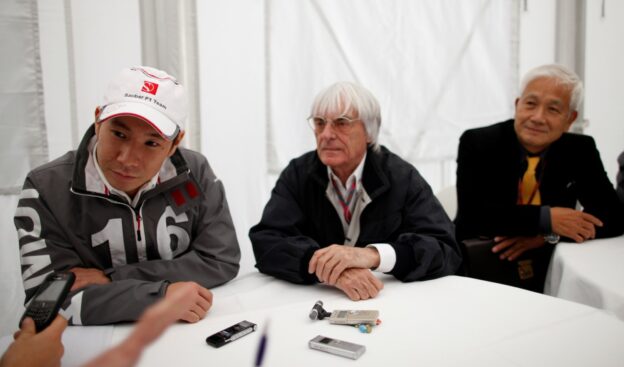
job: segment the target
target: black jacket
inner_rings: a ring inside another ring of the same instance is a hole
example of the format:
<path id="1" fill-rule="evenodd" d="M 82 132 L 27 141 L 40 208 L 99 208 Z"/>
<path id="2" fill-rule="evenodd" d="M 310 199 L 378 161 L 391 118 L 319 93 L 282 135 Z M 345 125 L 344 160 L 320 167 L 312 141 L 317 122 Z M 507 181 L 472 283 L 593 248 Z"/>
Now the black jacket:
<path id="1" fill-rule="evenodd" d="M 524 171 L 525 155 L 517 138 L 513 125 L 513 119 L 486 127 L 468 130 L 460 137 L 457 171 L 458 212 L 455 220 L 458 240 L 480 236 L 506 235 L 511 236 L 531 236 L 539 234 L 539 206 L 517 204 L 518 182 Z M 542 203 L 551 207 L 562 207 L 575 208 L 578 199 L 584 211 L 597 217 L 604 223 L 604 227 L 596 227 L 597 238 L 617 236 L 624 232 L 624 209 L 618 200 L 613 186 L 607 176 L 592 137 L 564 132 L 561 138 L 550 145 L 542 159 L 543 171 L 539 187 Z"/>
<path id="2" fill-rule="evenodd" d="M 395 249 L 397 257 L 396 265 L 390 273 L 402 281 L 410 281 L 435 278 L 455 273 L 461 262 L 461 255 L 453 234 L 454 227 L 428 185 L 414 167 L 383 147 L 378 153 L 369 148 L 362 176 L 362 184 L 372 201 L 363 211 L 360 220 L 361 231 L 355 246 L 362 247 L 372 243 L 388 243 Z M 327 169 L 318 158 L 316 152 L 312 151 L 294 159 L 282 173 L 265 208 L 261 221 L 249 231 L 257 263 L 256 267 L 262 272 L 296 283 L 312 283 L 318 281 L 317 277 L 307 273 L 308 263 L 314 251 L 332 244 L 344 244 L 345 236 L 338 213 L 325 194 L 328 183 Z"/>

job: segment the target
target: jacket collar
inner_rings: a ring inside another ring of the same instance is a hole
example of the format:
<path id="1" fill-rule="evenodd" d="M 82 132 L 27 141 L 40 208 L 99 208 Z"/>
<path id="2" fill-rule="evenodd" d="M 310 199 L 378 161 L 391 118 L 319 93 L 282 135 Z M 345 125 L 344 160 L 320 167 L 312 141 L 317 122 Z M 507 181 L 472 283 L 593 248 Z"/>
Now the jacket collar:
<path id="1" fill-rule="evenodd" d="M 362 176 L 362 184 L 364 189 L 372 201 L 377 197 L 382 194 L 390 188 L 389 180 L 383 169 L 383 161 L 389 152 L 385 147 L 381 146 L 381 151 L 375 152 L 370 145 L 367 149 L 367 153 Z M 323 191 L 327 187 L 329 180 L 327 173 L 327 167 L 320 160 L 317 153 L 313 152 L 312 164 L 311 164 L 308 172 L 311 178 L 320 185 Z"/>

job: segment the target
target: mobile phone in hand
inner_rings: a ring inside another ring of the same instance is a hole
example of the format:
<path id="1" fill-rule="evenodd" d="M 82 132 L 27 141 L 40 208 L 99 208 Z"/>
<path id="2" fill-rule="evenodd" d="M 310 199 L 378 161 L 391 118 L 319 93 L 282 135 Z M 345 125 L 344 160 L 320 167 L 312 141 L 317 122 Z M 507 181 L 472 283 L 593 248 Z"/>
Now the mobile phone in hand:
<path id="1" fill-rule="evenodd" d="M 29 317 L 34 320 L 37 332 L 39 332 L 43 330 L 52 323 L 71 288 L 75 280 L 75 275 L 70 272 L 65 273 L 52 273 L 46 277 L 44 281 L 39 287 L 27 306 L 18 326 L 20 327 L 25 317 Z"/>

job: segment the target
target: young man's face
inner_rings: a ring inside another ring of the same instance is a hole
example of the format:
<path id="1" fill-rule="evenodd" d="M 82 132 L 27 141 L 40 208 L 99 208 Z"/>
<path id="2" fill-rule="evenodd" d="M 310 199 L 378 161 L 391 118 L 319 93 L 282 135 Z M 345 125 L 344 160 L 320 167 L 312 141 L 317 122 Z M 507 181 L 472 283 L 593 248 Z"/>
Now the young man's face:
<path id="1" fill-rule="evenodd" d="M 532 153 L 539 153 L 561 137 L 563 133 L 567 131 L 577 116 L 577 112 L 570 109 L 571 92 L 569 87 L 558 83 L 554 78 L 542 77 L 532 81 L 527 85 L 520 98 L 516 99 L 516 106 L 514 127 L 519 140 L 526 150 Z"/>
<path id="2" fill-rule="evenodd" d="M 129 116 L 123 116 L 96 123 L 96 133 L 98 141 L 96 154 L 99 166 L 109 183 L 115 188 L 133 197 L 143 185 L 151 179 L 160 169 L 164 161 L 173 154 L 181 138 L 181 135 L 173 142 L 166 140 L 150 125 L 141 119 Z"/>

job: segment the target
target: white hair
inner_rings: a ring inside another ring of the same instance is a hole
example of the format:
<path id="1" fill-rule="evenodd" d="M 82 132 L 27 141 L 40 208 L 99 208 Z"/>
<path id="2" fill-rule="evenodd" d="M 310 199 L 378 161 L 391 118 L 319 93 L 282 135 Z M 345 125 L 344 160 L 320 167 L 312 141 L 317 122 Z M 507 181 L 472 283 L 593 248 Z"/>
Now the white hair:
<path id="1" fill-rule="evenodd" d="M 527 73 L 522 80 L 520 86 L 520 94 L 524 93 L 524 91 L 529 83 L 539 78 L 546 77 L 555 79 L 556 82 L 569 88 L 570 92 L 570 111 L 578 111 L 583 98 L 583 84 L 578 75 L 569 69 L 559 64 L 549 64 L 534 68 Z"/>
<path id="2" fill-rule="evenodd" d="M 321 91 L 315 98 L 311 110 L 311 116 L 323 116 L 332 113 L 336 113 L 342 107 L 342 114 L 347 114 L 352 107 L 358 113 L 358 117 L 364 124 L 370 144 L 375 151 L 379 151 L 378 138 L 381 121 L 380 107 L 378 102 L 371 92 L 363 87 L 351 82 L 344 81 L 335 83 Z"/>

